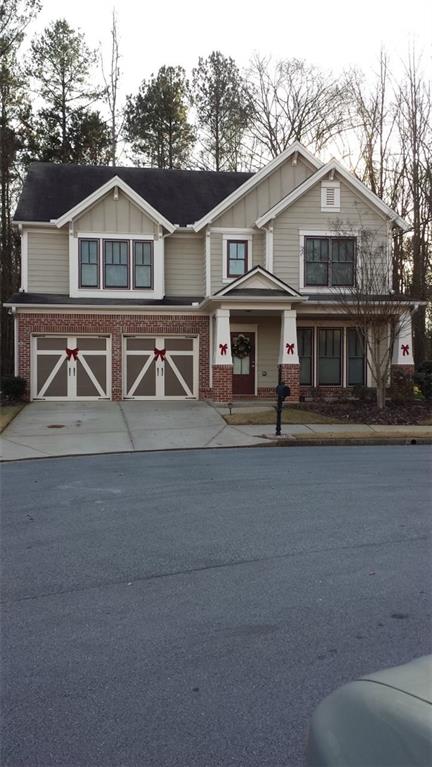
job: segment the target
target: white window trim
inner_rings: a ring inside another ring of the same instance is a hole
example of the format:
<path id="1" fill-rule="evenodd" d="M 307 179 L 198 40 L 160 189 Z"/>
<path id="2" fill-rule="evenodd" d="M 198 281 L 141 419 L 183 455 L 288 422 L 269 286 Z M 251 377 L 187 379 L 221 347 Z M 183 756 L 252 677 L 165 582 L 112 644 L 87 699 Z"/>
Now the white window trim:
<path id="1" fill-rule="evenodd" d="M 247 251 L 246 274 L 252 267 L 253 262 L 252 257 L 253 235 L 248 232 L 250 231 L 240 230 L 232 230 L 231 233 L 227 233 L 223 234 L 222 241 L 222 282 L 226 284 L 233 282 L 243 275 L 239 275 L 235 277 L 228 277 L 227 272 L 227 242 L 235 240 L 243 240 L 248 242 Z"/>
<path id="2" fill-rule="evenodd" d="M 321 212 L 340 212 L 340 181 L 327 181 L 325 180 L 321 182 Z M 328 188 L 333 188 L 335 191 L 335 204 L 332 206 L 326 204 L 326 192 L 324 191 Z"/>
<path id="3" fill-rule="evenodd" d="M 356 239 L 357 243 L 356 254 L 356 258 L 358 258 L 359 246 L 358 248 L 359 233 L 359 229 L 350 229 L 342 232 L 318 230 L 299 230 L 299 293 L 321 293 L 328 294 L 332 292 L 333 288 L 330 286 L 305 286 L 304 281 L 304 253 L 305 237 L 351 237 Z M 356 265 L 359 263 L 356 260 Z"/>
<path id="4" fill-rule="evenodd" d="M 164 297 L 164 239 L 155 237 L 154 233 L 132 233 L 86 232 L 72 232 L 70 227 L 69 237 L 70 281 L 70 297 L 87 297 L 92 298 L 96 297 L 111 298 L 145 298 L 160 299 Z M 107 289 L 103 287 L 103 240 L 127 240 L 129 244 L 129 274 L 130 286 L 133 286 L 133 274 L 132 241 L 153 241 L 153 289 L 134 288 L 122 289 Z M 79 239 L 96 239 L 100 241 L 99 262 L 99 288 L 91 288 L 79 287 Z"/>

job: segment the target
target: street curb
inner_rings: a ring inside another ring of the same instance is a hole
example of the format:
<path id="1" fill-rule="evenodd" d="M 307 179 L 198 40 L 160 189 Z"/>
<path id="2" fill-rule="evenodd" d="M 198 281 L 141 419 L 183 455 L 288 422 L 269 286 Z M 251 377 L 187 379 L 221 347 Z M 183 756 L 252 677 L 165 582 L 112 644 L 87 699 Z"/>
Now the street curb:
<path id="1" fill-rule="evenodd" d="M 276 439 L 269 439 L 268 446 L 275 447 L 296 447 L 319 446 L 374 446 L 397 445 L 407 446 L 416 445 L 432 445 L 432 438 L 428 437 L 400 437 L 354 438 L 319 438 L 301 439 L 294 437 L 289 436 Z"/>
<path id="2" fill-rule="evenodd" d="M 312 439 L 300 441 L 292 437 L 286 437 L 279 440 L 266 438 L 267 441 L 249 445 L 197 447 L 148 449 L 104 452 L 75 453 L 59 455 L 51 455 L 38 456 L 16 459 L 0 459 L 0 466 L 4 464 L 21 463 L 29 461 L 56 460 L 94 456 L 125 455 L 130 455 L 146 453 L 179 452 L 214 450 L 230 450 L 283 447 L 350 446 L 405 446 L 432 445 L 432 438 L 423 438 L 419 437 L 402 439 L 398 438 L 357 439 L 353 438 L 337 439 Z"/>

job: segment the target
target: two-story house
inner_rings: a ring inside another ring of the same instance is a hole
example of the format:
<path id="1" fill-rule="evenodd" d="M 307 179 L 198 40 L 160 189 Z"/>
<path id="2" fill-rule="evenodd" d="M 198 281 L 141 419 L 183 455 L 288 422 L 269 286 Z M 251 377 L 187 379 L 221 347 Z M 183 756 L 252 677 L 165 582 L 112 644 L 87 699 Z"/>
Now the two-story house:
<path id="1" fill-rule="evenodd" d="M 352 320 L 340 312 L 333 287 L 350 286 L 355 281 L 359 227 L 375 231 L 388 252 L 393 227 L 408 228 L 403 220 L 334 159 L 325 165 L 297 142 L 255 174 L 63 165 L 36 163 L 30 167 L 15 216 L 22 243 L 22 286 L 8 303 L 15 318 L 16 374 L 28 379 L 28 394 L 32 400 L 209 398 L 225 402 L 237 397 L 273 397 L 279 374 L 290 385 L 292 401 L 315 385 L 325 392 L 356 384 L 373 384 Z M 410 327 L 405 323 L 403 334 L 396 339 L 394 364 L 413 366 Z M 334 222 L 345 221 L 343 236 Z"/>

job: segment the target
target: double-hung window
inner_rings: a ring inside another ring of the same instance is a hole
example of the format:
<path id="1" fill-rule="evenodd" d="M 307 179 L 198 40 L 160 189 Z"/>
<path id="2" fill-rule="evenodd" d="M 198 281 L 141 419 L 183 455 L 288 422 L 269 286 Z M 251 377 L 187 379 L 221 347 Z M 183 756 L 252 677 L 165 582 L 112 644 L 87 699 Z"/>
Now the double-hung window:
<path id="1" fill-rule="evenodd" d="M 226 272 L 228 278 L 237 278 L 248 271 L 248 240 L 227 240 L 227 267 Z"/>
<path id="2" fill-rule="evenodd" d="M 330 328 L 318 328 L 318 385 L 341 385 L 341 374 L 342 330 Z"/>
<path id="3" fill-rule="evenodd" d="M 300 367 L 300 385 L 312 385 L 313 381 L 313 328 L 298 328 L 297 332 Z"/>
<path id="4" fill-rule="evenodd" d="M 133 241 L 133 284 L 134 288 L 153 288 L 153 243 L 150 241 Z"/>
<path id="5" fill-rule="evenodd" d="M 99 241 L 96 239 L 79 239 L 79 286 L 85 288 L 99 288 Z"/>
<path id="6" fill-rule="evenodd" d="M 104 288 L 129 288 L 129 242 L 122 240 L 103 240 L 103 247 L 104 269 Z"/>
<path id="7" fill-rule="evenodd" d="M 365 382 L 365 362 L 364 343 L 356 328 L 347 328 L 347 382 L 348 386 L 360 384 L 363 385 Z"/>
<path id="8" fill-rule="evenodd" d="M 309 237 L 305 238 L 304 255 L 304 286 L 327 287 L 348 287 L 354 285 L 355 273 L 355 238 L 341 237 Z"/>

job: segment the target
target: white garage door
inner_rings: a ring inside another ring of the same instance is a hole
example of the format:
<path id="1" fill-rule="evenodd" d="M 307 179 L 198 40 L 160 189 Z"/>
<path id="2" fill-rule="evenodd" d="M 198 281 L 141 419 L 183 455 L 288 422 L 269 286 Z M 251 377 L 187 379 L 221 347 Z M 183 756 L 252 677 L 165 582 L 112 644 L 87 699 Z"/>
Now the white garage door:
<path id="1" fill-rule="evenodd" d="M 32 370 L 32 399 L 67 400 L 88 400 L 109 399 L 111 392 L 111 338 L 102 336 L 86 336 L 49 335 L 33 337 Z"/>
<path id="2" fill-rule="evenodd" d="M 129 336 L 124 338 L 124 360 L 123 364 L 124 378 L 124 397 L 130 399 L 175 399 L 196 398 L 198 394 L 198 337 Z"/>

